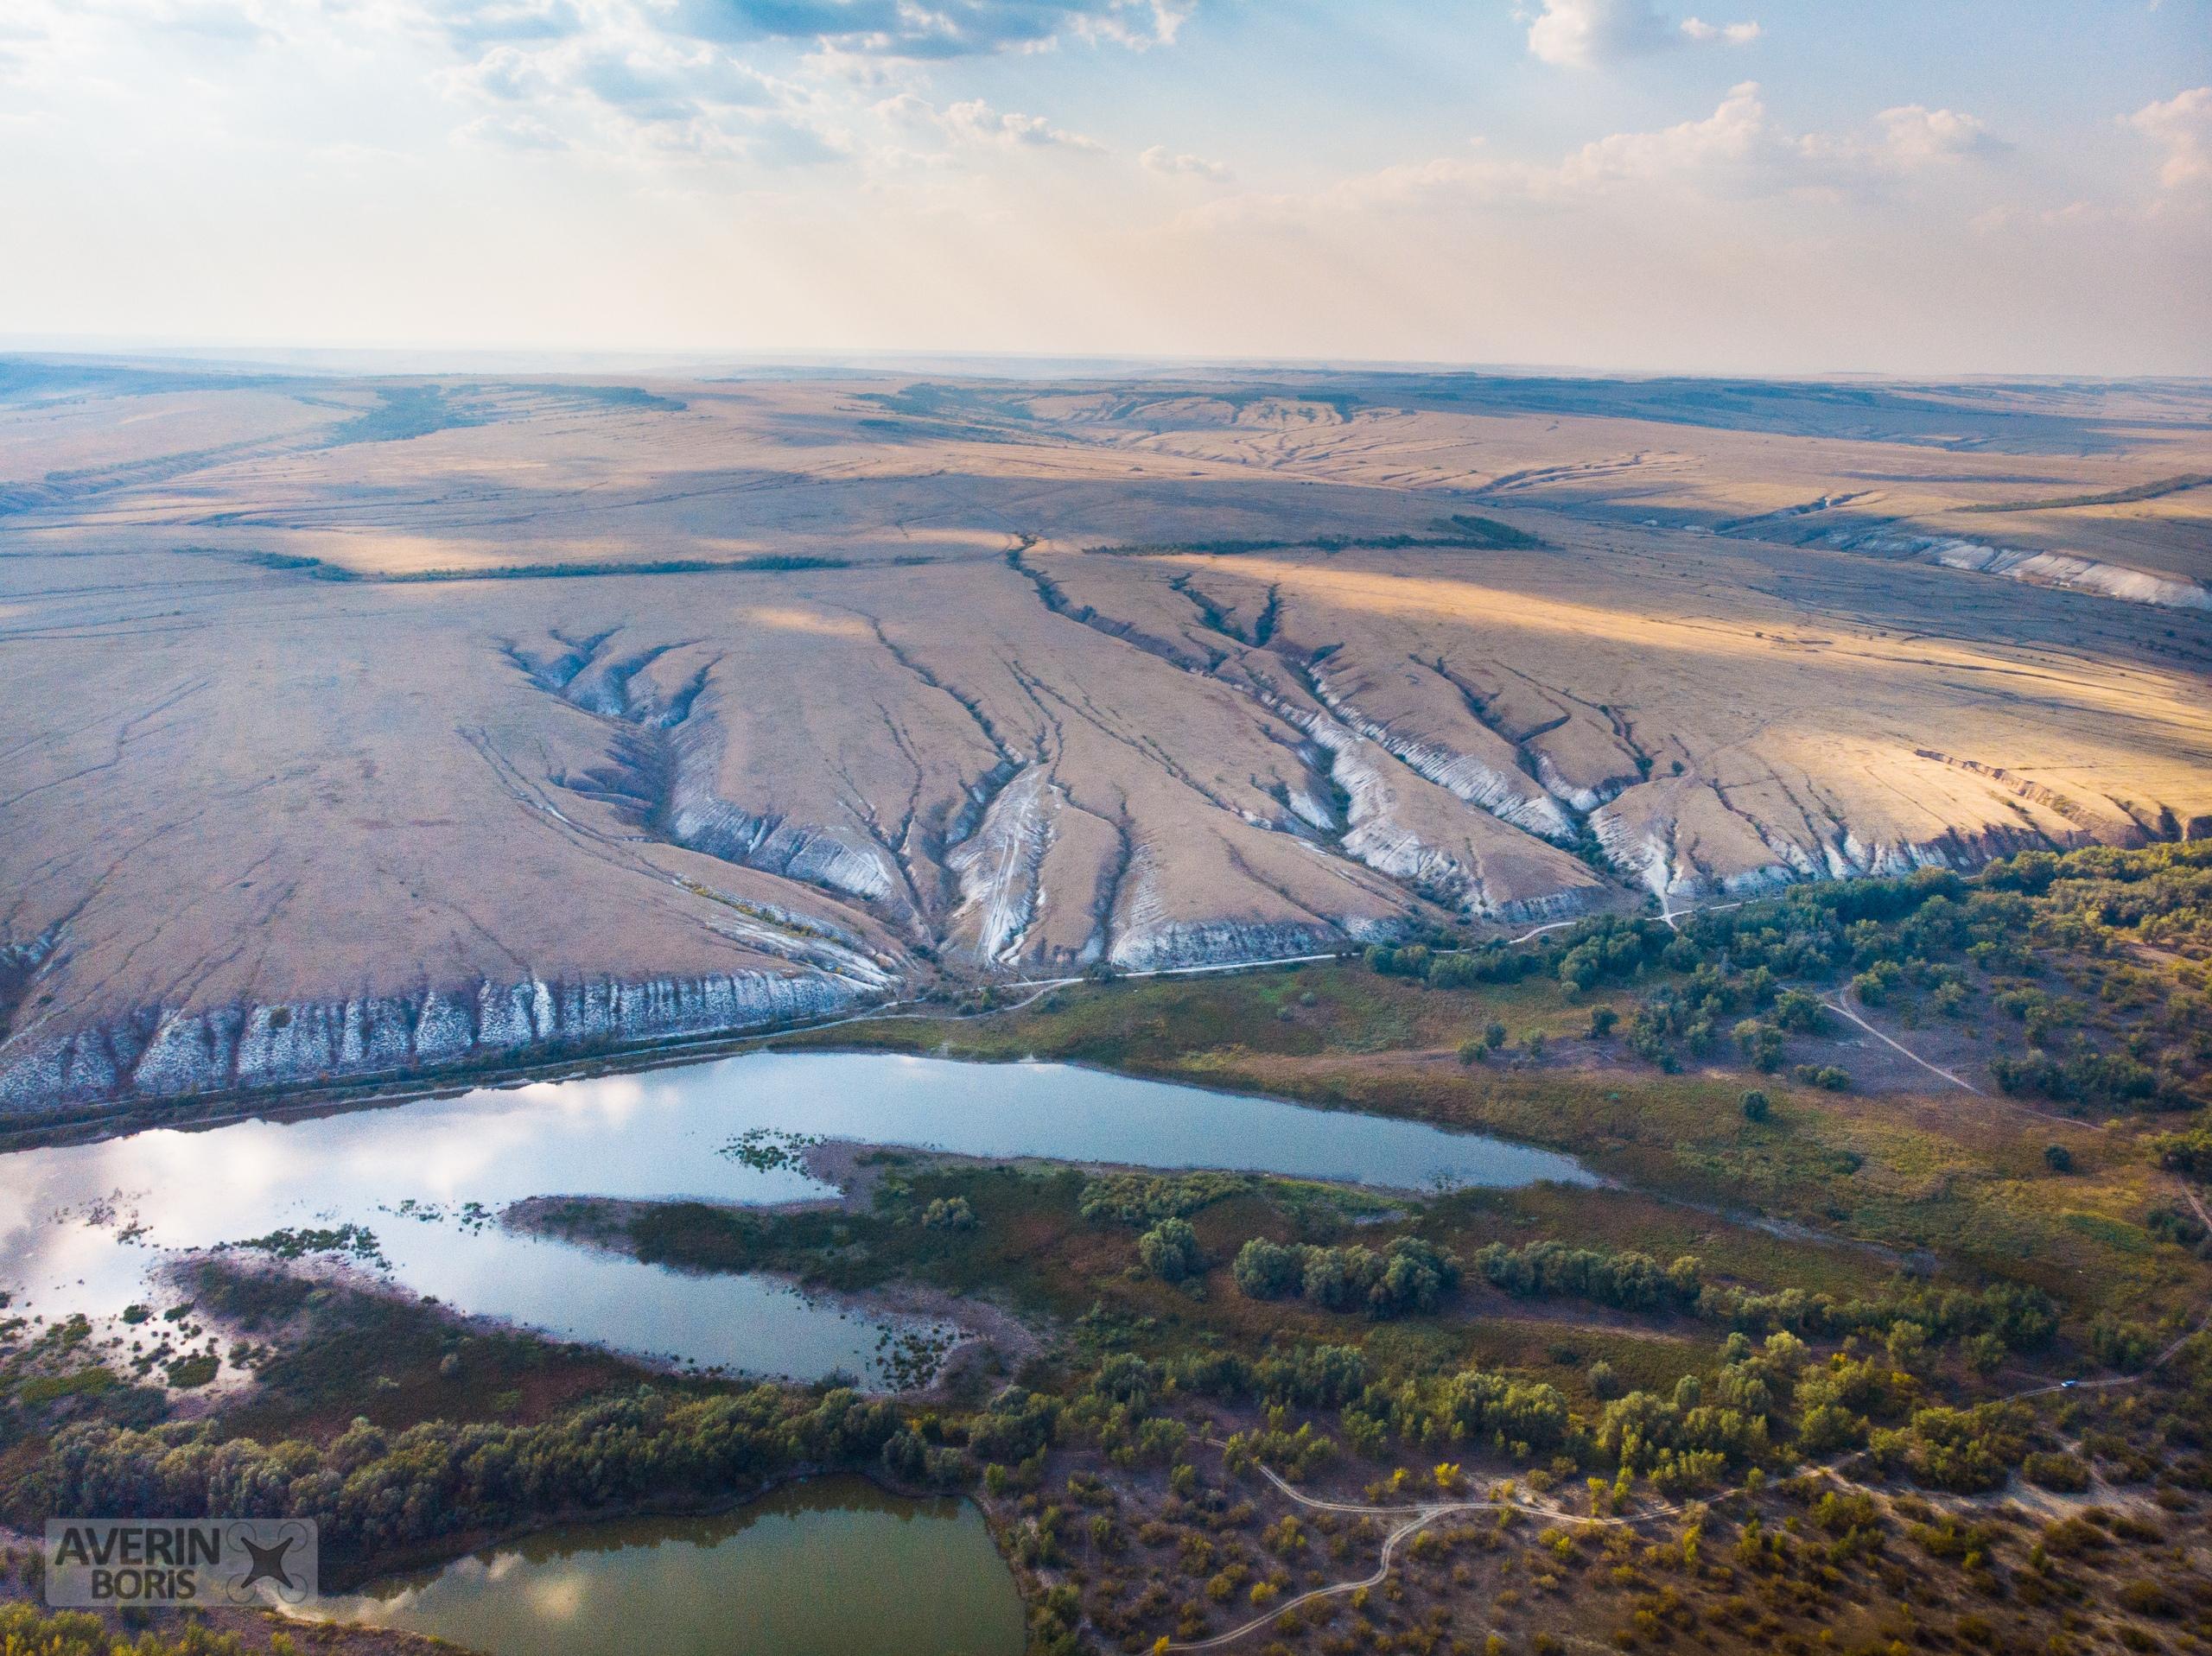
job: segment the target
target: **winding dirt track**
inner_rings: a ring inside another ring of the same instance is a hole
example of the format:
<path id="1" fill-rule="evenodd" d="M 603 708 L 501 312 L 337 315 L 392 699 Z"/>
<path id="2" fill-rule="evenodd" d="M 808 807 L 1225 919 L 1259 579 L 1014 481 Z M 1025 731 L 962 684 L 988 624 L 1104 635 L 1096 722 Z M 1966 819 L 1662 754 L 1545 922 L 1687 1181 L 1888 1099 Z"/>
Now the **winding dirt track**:
<path id="1" fill-rule="evenodd" d="M 1980 1090 L 1952 1072 L 1931 1063 L 1877 1028 L 1850 1006 L 1841 996 L 1824 1002 L 1828 1007 L 1924 1069 L 1977 1096 L 1982 1096 Z"/>
<path id="2" fill-rule="evenodd" d="M 1421 1505 L 1392 1507 L 1326 1501 L 1301 1493 L 1269 1468 L 1255 1463 L 1255 1469 L 1281 1493 L 1306 1508 L 1375 1517 L 1396 1516 L 1403 1520 L 1384 1537 L 1377 1568 L 1367 1577 L 1310 1589 L 1228 1631 L 1198 1641 L 1170 1642 L 1169 1650 L 1201 1650 L 1226 1646 L 1273 1623 L 1281 1615 L 1306 1603 L 1378 1585 L 1388 1578 L 1398 1546 L 1430 1524 L 1457 1513 L 1510 1509 L 1555 1522 L 1628 1526 L 1684 1512 L 1684 1503 L 1675 1503 L 1629 1516 L 1596 1517 L 1568 1513 L 1554 1507 L 1510 1498 L 1494 1497 Z M 1724 1500 L 1733 1489 L 1712 1499 Z"/>
<path id="3" fill-rule="evenodd" d="M 1496 1498 L 1402 1507 L 1389 1507 L 1326 1501 L 1302 1494 L 1268 1467 L 1255 1463 L 1256 1470 L 1280 1492 L 1303 1507 L 1373 1517 L 1396 1516 L 1403 1520 L 1385 1536 L 1376 1570 L 1360 1578 L 1312 1589 L 1225 1632 L 1197 1641 L 1169 1642 L 1167 1650 L 1205 1650 L 1225 1646 L 1272 1624 L 1280 1615 L 1306 1603 L 1379 1585 L 1388 1577 L 1400 1545 L 1438 1520 L 1464 1511 L 1510 1509 L 1561 1524 L 1628 1527 L 1684 1513 L 1689 1504 L 1713 1506 L 1745 1492 L 1739 1483 L 1691 1503 L 1675 1502 L 1628 1515 L 1573 1514 L 1554 1507 L 1510 1498 Z M 2117 1389 L 2143 1383 L 2166 1365 L 2189 1341 L 2212 1327 L 2212 1304 L 2195 1326 L 2171 1341 L 2139 1374 L 2078 1380 L 2050 1380 L 2007 1393 L 1993 1401 L 2017 1401 L 2063 1391 Z M 1855 1450 L 1804 1470 L 1808 1473 L 1831 1473 L 1861 1453 Z M 2191 1185 L 2180 1180 L 2184 1196 L 2212 1229 L 2212 1217 Z M 1568 1642 L 1601 1649 L 1595 1642 L 1569 1635 Z"/>

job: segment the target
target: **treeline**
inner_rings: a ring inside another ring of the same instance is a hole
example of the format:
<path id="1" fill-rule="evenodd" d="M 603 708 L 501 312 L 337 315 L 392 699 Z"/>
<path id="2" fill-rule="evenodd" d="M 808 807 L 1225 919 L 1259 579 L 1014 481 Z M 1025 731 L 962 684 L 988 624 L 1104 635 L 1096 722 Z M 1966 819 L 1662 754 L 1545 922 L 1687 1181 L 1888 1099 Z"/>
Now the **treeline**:
<path id="1" fill-rule="evenodd" d="M 1549 545 L 1539 537 L 1496 519 L 1469 514 L 1454 514 L 1432 522 L 1427 534 L 1399 533 L 1327 535 L 1299 538 L 1233 538 L 1171 542 L 1144 542 L 1092 545 L 1083 549 L 1087 555 L 1140 557 L 1179 555 L 1237 556 L 1278 551 L 1314 550 L 1331 555 L 1351 549 L 1535 549 Z"/>
<path id="2" fill-rule="evenodd" d="M 1380 1254 L 1363 1246 L 1332 1247 L 1276 1243 L 1258 1238 L 1246 1242 L 1235 1258 L 1231 1273 L 1237 1288 L 1249 1298 L 1267 1301 L 1296 1297 L 1326 1310 L 1362 1310 L 1373 1318 L 1382 1318 L 1433 1310 L 1460 1279 L 1459 1266 L 1449 1254 L 1417 1238 L 1394 1239 Z"/>
<path id="3" fill-rule="evenodd" d="M 917 1413 L 842 1389 L 810 1393 L 764 1384 L 712 1396 L 677 1396 L 651 1386 L 587 1403 L 537 1426 L 430 1423 L 394 1433 L 360 1421 L 328 1445 L 223 1437 L 211 1423 L 177 1423 L 143 1430 L 93 1423 L 65 1428 L 11 1484 L 9 1519 L 30 1528 L 54 1513 L 315 1518 L 331 1556 L 359 1567 L 471 1531 L 524 1525 L 556 1513 L 718 1503 L 789 1474 L 874 1465 L 911 1484 L 1039 1491 L 1053 1448 L 1089 1445 L 1121 1467 L 1154 1465 L 1185 1477 L 1192 1436 L 1178 1409 L 1191 1396 L 1262 1405 L 1264 1424 L 1231 1437 L 1224 1461 L 1233 1474 L 1260 1460 L 1299 1477 L 1338 1452 L 1328 1415 L 1353 1450 L 1373 1457 L 1487 1447 L 1522 1464 L 1611 1475 L 1617 1495 L 1638 1476 L 1671 1495 L 1688 1495 L 1810 1456 L 1865 1452 L 1876 1465 L 1961 1492 L 1999 1488 L 2040 1444 L 2032 1416 L 2014 1403 L 1959 1409 L 1929 1404 L 1913 1369 L 1918 1348 L 1893 1333 L 1890 1351 L 1817 1360 L 1797 1336 L 1778 1329 L 1759 1342 L 1732 1332 L 1712 1373 L 1682 1377 L 1669 1393 L 1634 1390 L 1583 1416 L 1556 1386 L 1476 1367 L 1378 1378 L 1364 1352 L 1348 1345 L 1296 1345 L 1257 1355 L 1195 1348 L 1158 1360 L 1117 1351 L 1058 1395 L 1011 1385 L 980 1409 Z M 1067 1648 L 1068 1627 L 1045 1603 L 1034 1627 L 1044 1648 Z M 1050 1539 L 1017 1531 L 1015 1551 Z M 1294 1428 L 1280 1409 L 1308 1413 Z"/>
<path id="4" fill-rule="evenodd" d="M 556 1421 L 531 1425 L 430 1422 L 391 1434 L 362 1419 L 327 1445 L 224 1437 L 205 1423 L 172 1423 L 140 1430 L 97 1424 L 64 1429 L 39 1467 L 10 1488 L 12 1518 L 29 1525 L 53 1513 L 88 1512 L 116 1516 L 315 1518 L 325 1545 L 360 1558 L 413 1546 L 471 1528 L 506 1526 L 550 1512 L 721 1500 L 799 1467 L 844 1467 L 872 1461 L 905 1424 L 894 1404 L 840 1388 L 817 1397 L 766 1384 L 709 1398 L 677 1398 L 648 1387 L 588 1405 Z"/>
<path id="5" fill-rule="evenodd" d="M 1497 939 L 1474 949 L 1456 950 L 1416 942 L 1396 946 L 1370 945 L 1363 952 L 1365 963 L 1376 974 L 1413 978 L 1441 988 L 1462 988 L 1486 983 L 1510 983 L 1545 973 L 1552 964 L 1544 948 L 1516 947 Z"/>
<path id="6" fill-rule="evenodd" d="M 1201 1171 L 1172 1175 L 1117 1173 L 1096 1176 L 1086 1181 L 1078 1202 L 1083 1218 L 1147 1226 L 1169 1218 L 1185 1218 L 1209 1204 L 1253 1190 L 1257 1182 L 1245 1175 Z"/>
<path id="7" fill-rule="evenodd" d="M 10 1656 L 246 1656 L 246 1648 L 237 1634 L 216 1632 L 200 1621 L 188 1621 L 174 1632 L 145 1632 L 129 1639 L 119 1638 L 104 1617 L 83 1611 L 46 1611 L 26 1601 L 0 1602 L 0 1651 Z"/>
<path id="8" fill-rule="evenodd" d="M 1817 995 L 1785 984 L 1847 982 L 1870 1006 L 1913 994 L 1942 1018 L 1966 1017 L 1978 978 L 2037 974 L 2047 968 L 2037 950 L 2104 959 L 2136 942 L 2187 955 L 2160 1017 L 2128 1031 L 2122 1050 L 2100 1046 L 2087 1028 L 2087 1008 L 2031 986 L 2005 988 L 1996 1006 L 2023 1023 L 2030 1050 L 1993 1061 L 1992 1072 L 2004 1089 L 2090 1107 L 2190 1108 L 2204 1101 L 2212 1035 L 2212 841 L 2140 847 L 2020 853 L 1970 876 L 1934 866 L 1899 877 L 1806 883 L 1735 909 L 1706 909 L 1679 917 L 1674 929 L 1653 917 L 1599 916 L 1524 943 L 1452 949 L 1442 936 L 1364 951 L 1370 969 L 1448 989 L 1554 975 L 1570 998 L 1665 972 L 1675 979 L 1650 987 L 1621 1030 L 1631 1051 L 1670 1072 L 1731 1038 L 1758 1069 L 1779 1069 L 1789 1034 L 1821 1032 L 1827 1017 Z M 1832 1078 L 1815 1069 L 1805 1079 L 1821 1085 Z"/>
<path id="9" fill-rule="evenodd" d="M 634 561 L 606 561 L 442 568 L 395 571 L 359 570 L 312 555 L 200 547 L 178 549 L 187 553 L 216 556 L 271 571 L 296 574 L 327 583 L 416 584 L 481 581 L 538 580 L 721 573 L 773 573 L 850 568 L 853 562 L 842 556 L 783 554 L 766 554 L 721 559 L 684 558 Z"/>
<path id="10" fill-rule="evenodd" d="M 1701 1263 L 1694 1256 L 1681 1256 L 1663 1268 L 1650 1256 L 1634 1251 L 1611 1253 L 1543 1240 L 1515 1248 L 1493 1241 L 1475 1254 L 1474 1267 L 1494 1286 L 1519 1298 L 1573 1297 L 1620 1309 L 1645 1311 L 1694 1310 L 1703 1288 Z"/>
<path id="11" fill-rule="evenodd" d="M 1521 1298 L 1573 1297 L 1624 1310 L 1648 1312 L 1672 1310 L 1726 1323 L 1738 1331 L 1835 1338 L 1854 1334 L 1890 1339 L 1902 1325 L 1913 1331 L 1906 1337 L 1938 1342 L 1987 1336 L 2005 1351 L 2032 1351 L 2050 1341 L 2058 1327 L 2057 1308 L 2046 1293 L 2032 1286 L 1998 1282 L 1979 1291 L 1906 1283 L 1881 1298 L 1846 1300 L 1793 1288 L 1767 1293 L 1705 1280 L 1701 1261 L 1687 1254 L 1665 1266 L 1635 1250 L 1611 1252 L 1541 1240 L 1516 1248 L 1492 1242 L 1474 1255 L 1473 1266 L 1491 1285 Z"/>

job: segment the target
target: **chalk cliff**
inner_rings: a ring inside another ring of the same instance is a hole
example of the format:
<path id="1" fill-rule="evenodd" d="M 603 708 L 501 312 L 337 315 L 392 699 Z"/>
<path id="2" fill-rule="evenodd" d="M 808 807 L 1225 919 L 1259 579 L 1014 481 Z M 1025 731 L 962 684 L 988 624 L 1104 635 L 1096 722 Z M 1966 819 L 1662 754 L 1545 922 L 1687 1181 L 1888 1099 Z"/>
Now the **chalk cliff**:
<path id="1" fill-rule="evenodd" d="M 145 1012 L 132 1018 L 75 1032 L 42 1035 L 34 1025 L 0 1046 L 0 1114 L 35 1115 L 69 1107 L 424 1075 L 487 1063 L 677 1037 L 718 1034 L 831 1012 L 861 998 L 862 987 L 830 974 L 750 973 L 626 982 L 610 979 L 537 980 L 288 1004 L 236 1006 L 190 1012 Z"/>

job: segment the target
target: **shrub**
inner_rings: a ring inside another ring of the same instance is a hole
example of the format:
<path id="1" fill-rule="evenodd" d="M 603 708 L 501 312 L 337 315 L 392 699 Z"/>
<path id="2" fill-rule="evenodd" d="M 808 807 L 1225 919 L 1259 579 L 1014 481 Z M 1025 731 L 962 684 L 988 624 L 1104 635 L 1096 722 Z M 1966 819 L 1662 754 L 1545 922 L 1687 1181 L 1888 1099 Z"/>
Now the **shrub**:
<path id="1" fill-rule="evenodd" d="M 2120 1603 L 2133 1613 L 2164 1617 L 2175 1616 L 2180 1613 L 2182 1604 L 2160 1583 L 2147 1578 L 2138 1578 L 2121 1586 L 2119 1596 Z"/>
<path id="2" fill-rule="evenodd" d="M 2101 1364 L 2126 1372 L 2137 1372 L 2147 1367 L 2158 1348 L 2156 1332 L 2142 1324 L 2113 1317 L 2107 1314 L 2100 1316 L 2091 1326 L 2089 1344 L 2093 1354 Z"/>
<path id="3" fill-rule="evenodd" d="M 1751 1088 L 1743 1094 L 1741 1101 L 1742 1114 L 1746 1120 L 1754 1122 L 1763 1122 L 1769 1119 L 1770 1107 L 1768 1097 L 1763 1090 Z"/>
<path id="4" fill-rule="evenodd" d="M 2164 1135 L 2153 1139 L 2151 1144 L 2161 1167 L 2201 1179 L 2212 1179 L 2212 1126 L 2198 1126 L 2186 1132 Z"/>
<path id="5" fill-rule="evenodd" d="M 169 1386 L 178 1389 L 196 1388 L 212 1383 L 219 1373 L 219 1360 L 212 1354 L 194 1354 L 177 1360 L 168 1366 L 166 1372 Z"/>
<path id="6" fill-rule="evenodd" d="M 1434 1310 L 1444 1293 L 1458 1285 L 1460 1269 L 1450 1255 L 1416 1238 L 1398 1238 L 1380 1254 L 1364 1247 L 1281 1246 L 1257 1238 L 1244 1244 L 1232 1266 L 1232 1277 L 1240 1291 L 1254 1299 L 1276 1299 L 1297 1294 L 1321 1308 L 1334 1310 L 1361 1310 L 1376 1318 Z"/>
<path id="7" fill-rule="evenodd" d="M 1802 990 L 1783 990 L 1775 999 L 1773 1011 L 1775 1021 L 1782 1029 L 1800 1033 L 1819 1033 L 1828 1025 L 1827 1009 L 1815 995 Z"/>
<path id="8" fill-rule="evenodd" d="M 1243 1245 L 1232 1264 L 1232 1278 L 1238 1290 L 1250 1298 L 1265 1300 L 1281 1298 L 1297 1291 L 1302 1281 L 1304 1264 L 1299 1249 L 1255 1238 Z"/>
<path id="9" fill-rule="evenodd" d="M 1364 1355 L 1355 1347 L 1332 1345 L 1313 1347 L 1300 1345 L 1286 1354 L 1274 1354 L 1262 1361 L 1255 1372 L 1255 1384 L 1262 1397 L 1272 1403 L 1295 1404 L 1309 1407 L 1341 1407 L 1360 1395 L 1368 1382 Z"/>
<path id="10" fill-rule="evenodd" d="M 1501 1243 L 1490 1243 L 1475 1256 L 1475 1266 L 1492 1285 L 1518 1298 L 1572 1295 L 1622 1309 L 1645 1310 L 1688 1308 L 1698 1303 L 1702 1287 L 1701 1264 L 1695 1256 L 1683 1255 L 1662 1267 L 1654 1257 L 1635 1251 L 1610 1253 L 1544 1240 L 1516 1249 Z"/>
<path id="11" fill-rule="evenodd" d="M 1178 1282 L 1202 1269 L 1203 1260 L 1195 1231 L 1186 1220 L 1169 1217 L 1145 1232 L 1138 1239 L 1138 1253 L 1145 1271 L 1166 1282 Z"/>
<path id="12" fill-rule="evenodd" d="M 2023 1462 L 2022 1471 L 2029 1481 L 2045 1488 L 2069 1493 L 2079 1493 L 2088 1488 L 2091 1479 L 2088 1467 L 2075 1455 L 2064 1452 L 2037 1452 L 2029 1454 Z"/>
<path id="13" fill-rule="evenodd" d="M 1734 1027 L 1733 1036 L 1746 1061 L 1763 1073 L 1770 1073 L 1778 1069 L 1783 1062 L 1784 1043 L 1782 1032 L 1772 1025 L 1753 1018 L 1738 1022 Z"/>
<path id="14" fill-rule="evenodd" d="M 1167 1218 L 1184 1218 L 1208 1205 L 1249 1190 L 1253 1182 L 1244 1176 L 1215 1172 L 1193 1172 L 1164 1176 L 1129 1173 L 1104 1174 L 1087 1181 L 1082 1191 L 1078 1210 L 1085 1219 L 1110 1221 L 1143 1227 Z"/>

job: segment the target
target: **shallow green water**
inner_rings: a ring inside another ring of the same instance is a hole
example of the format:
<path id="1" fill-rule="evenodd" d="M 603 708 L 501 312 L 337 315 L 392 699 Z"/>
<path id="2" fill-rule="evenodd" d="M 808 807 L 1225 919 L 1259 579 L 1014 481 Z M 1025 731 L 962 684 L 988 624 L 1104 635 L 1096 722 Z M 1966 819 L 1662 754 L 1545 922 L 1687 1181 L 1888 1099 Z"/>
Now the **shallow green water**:
<path id="1" fill-rule="evenodd" d="M 641 1519 L 556 1529 L 456 1561 L 441 1570 L 375 1583 L 361 1595 L 322 1600 L 321 1615 L 430 1634 L 499 1656 L 1020 1656 L 1024 1621 L 1015 1586 L 972 1502 L 897 1500 L 861 1480 L 841 1477 L 788 1487 L 732 1513 L 705 1519 Z"/>

